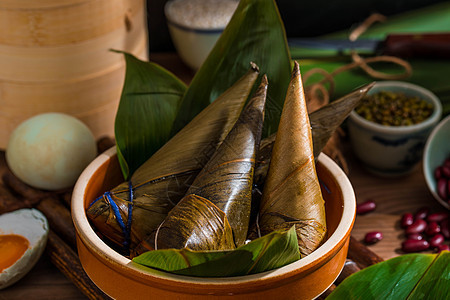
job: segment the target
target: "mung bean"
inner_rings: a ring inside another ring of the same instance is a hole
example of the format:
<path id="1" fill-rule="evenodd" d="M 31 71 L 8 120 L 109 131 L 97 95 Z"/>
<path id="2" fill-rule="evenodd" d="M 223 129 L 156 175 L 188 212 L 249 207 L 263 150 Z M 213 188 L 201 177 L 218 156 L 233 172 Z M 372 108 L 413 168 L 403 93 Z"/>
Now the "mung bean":
<path id="1" fill-rule="evenodd" d="M 381 91 L 372 95 L 368 95 L 364 98 L 359 106 L 354 110 L 360 115 L 367 120 L 388 126 L 406 126 L 420 123 L 430 117 L 434 109 L 432 104 L 425 100 L 415 96 L 409 96 L 403 93 L 400 93 L 388 91 Z"/>

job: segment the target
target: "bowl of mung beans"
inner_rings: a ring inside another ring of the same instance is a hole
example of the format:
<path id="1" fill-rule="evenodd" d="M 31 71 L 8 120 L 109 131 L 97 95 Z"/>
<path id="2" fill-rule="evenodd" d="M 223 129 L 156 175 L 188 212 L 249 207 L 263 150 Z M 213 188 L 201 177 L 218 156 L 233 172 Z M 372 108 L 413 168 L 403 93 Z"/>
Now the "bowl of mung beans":
<path id="1" fill-rule="evenodd" d="M 376 83 L 357 107 L 352 111 L 348 120 L 348 129 L 353 152 L 367 170 L 377 175 L 393 177 L 408 174 L 418 165 L 422 158 L 423 151 L 427 138 L 442 116 L 442 104 L 435 94 L 428 90 L 415 84 L 399 81 L 383 81 Z"/>

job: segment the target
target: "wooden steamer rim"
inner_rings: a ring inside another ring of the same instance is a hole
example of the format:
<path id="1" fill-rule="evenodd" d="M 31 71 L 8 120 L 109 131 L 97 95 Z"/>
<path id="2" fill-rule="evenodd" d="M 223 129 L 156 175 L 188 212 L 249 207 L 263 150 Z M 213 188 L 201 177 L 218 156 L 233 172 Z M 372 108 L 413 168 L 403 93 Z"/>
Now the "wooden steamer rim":
<path id="1" fill-rule="evenodd" d="M 57 0 L 35 1 L 31 0 L 27 1 L 0 0 L 0 44 L 31 47 L 65 46 L 78 43 L 104 35 L 119 28 L 125 27 L 129 30 L 134 24 L 128 19 L 146 10 L 145 1 L 141 0 L 71 0 L 61 1 Z"/>

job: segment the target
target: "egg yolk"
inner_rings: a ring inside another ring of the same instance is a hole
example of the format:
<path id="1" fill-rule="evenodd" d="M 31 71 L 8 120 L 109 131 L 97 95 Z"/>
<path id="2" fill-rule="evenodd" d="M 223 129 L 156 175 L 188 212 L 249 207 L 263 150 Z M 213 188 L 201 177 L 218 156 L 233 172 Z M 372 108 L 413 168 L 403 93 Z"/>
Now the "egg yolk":
<path id="1" fill-rule="evenodd" d="M 18 259 L 22 257 L 22 256 L 29 247 L 29 241 L 25 238 L 23 236 L 11 234 L 12 235 L 0 235 L 0 272 L 3 272 L 3 270 L 8 268 L 14 264 Z"/>

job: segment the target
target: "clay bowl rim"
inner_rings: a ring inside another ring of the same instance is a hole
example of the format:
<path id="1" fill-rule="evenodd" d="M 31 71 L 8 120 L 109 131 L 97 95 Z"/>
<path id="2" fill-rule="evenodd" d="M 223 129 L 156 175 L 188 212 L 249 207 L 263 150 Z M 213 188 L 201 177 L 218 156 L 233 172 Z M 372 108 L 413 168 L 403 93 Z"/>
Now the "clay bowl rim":
<path id="1" fill-rule="evenodd" d="M 231 277 L 195 277 L 173 274 L 157 270 L 152 270 L 134 263 L 129 259 L 116 252 L 100 239 L 92 228 L 85 214 L 84 197 L 86 187 L 90 179 L 99 167 L 116 155 L 116 148 L 112 147 L 100 155 L 83 171 L 74 187 L 72 199 L 72 216 L 78 238 L 105 263 L 112 265 L 118 270 L 141 281 L 147 281 L 151 277 L 161 283 L 174 283 L 194 285 L 198 287 L 219 286 L 257 282 L 269 282 L 281 277 L 295 276 L 304 271 L 312 271 L 319 266 L 333 258 L 334 254 L 342 248 L 349 237 L 356 217 L 356 199 L 353 188 L 348 178 L 341 168 L 330 158 L 324 154 L 320 154 L 318 160 L 327 170 L 341 189 L 343 202 L 342 216 L 333 234 L 317 249 L 309 255 L 293 263 L 277 269 L 256 274 Z"/>
<path id="2" fill-rule="evenodd" d="M 421 86 L 407 82 L 401 81 L 382 81 L 376 83 L 368 93 L 368 95 L 376 94 L 384 89 L 388 89 L 390 91 L 399 91 L 404 92 L 408 95 L 415 95 L 433 104 L 433 113 L 424 121 L 416 124 L 403 126 L 388 126 L 367 120 L 361 116 L 354 110 L 350 113 L 349 118 L 359 126 L 370 130 L 376 132 L 388 135 L 400 135 L 418 132 L 427 128 L 438 122 L 442 114 L 442 105 L 438 97 L 431 91 Z"/>

